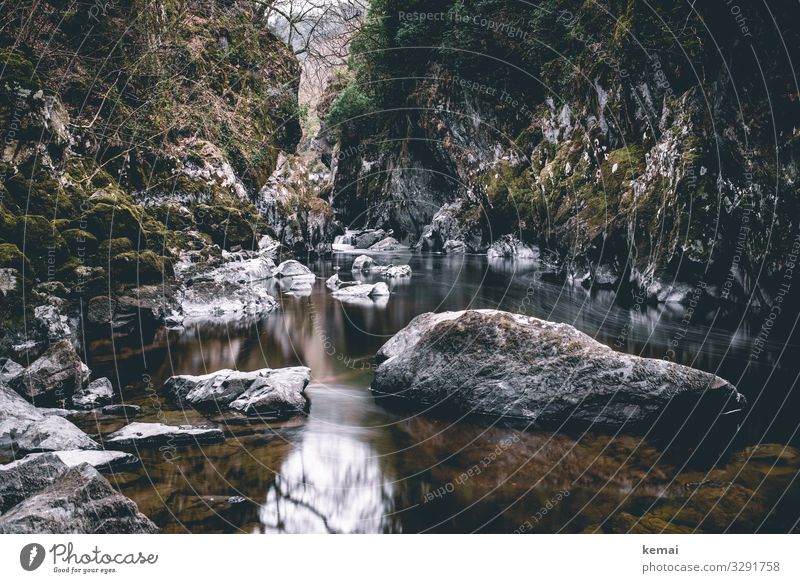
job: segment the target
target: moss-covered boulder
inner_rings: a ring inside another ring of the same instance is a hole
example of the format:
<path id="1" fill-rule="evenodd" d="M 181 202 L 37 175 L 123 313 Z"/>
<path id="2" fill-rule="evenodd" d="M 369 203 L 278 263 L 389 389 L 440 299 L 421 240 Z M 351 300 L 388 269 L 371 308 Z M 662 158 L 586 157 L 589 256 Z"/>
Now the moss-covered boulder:
<path id="1" fill-rule="evenodd" d="M 98 248 L 98 240 L 94 235 L 84 230 L 72 228 L 73 229 L 67 229 L 62 232 L 62 236 L 66 242 L 71 255 L 75 257 L 90 257 L 96 255 Z"/>
<path id="2" fill-rule="evenodd" d="M 133 245 L 130 239 L 126 237 L 117 237 L 119 238 L 108 239 L 101 242 L 98 248 L 98 261 L 102 264 L 108 261 L 108 257 L 114 257 L 121 254 L 133 251 Z"/>
<path id="3" fill-rule="evenodd" d="M 139 253 L 132 251 L 119 254 L 111 259 L 111 269 L 112 283 L 154 283 L 159 282 L 172 275 L 172 264 L 167 258 L 157 255 L 153 251 L 147 250 Z"/>
<path id="4" fill-rule="evenodd" d="M 19 249 L 15 244 L 9 243 L 0 244 L 0 268 L 9 268 L 23 271 L 27 274 L 31 274 L 33 269 L 28 259 Z"/>

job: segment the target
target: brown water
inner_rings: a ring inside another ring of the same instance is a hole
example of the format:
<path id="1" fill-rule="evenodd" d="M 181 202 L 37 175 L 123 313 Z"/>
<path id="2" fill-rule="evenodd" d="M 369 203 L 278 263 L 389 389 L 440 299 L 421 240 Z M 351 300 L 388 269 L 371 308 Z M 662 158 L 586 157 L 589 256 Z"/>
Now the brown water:
<path id="1" fill-rule="evenodd" d="M 797 475 L 800 459 L 793 448 L 751 446 L 761 443 L 796 444 L 798 351 L 775 329 L 770 347 L 755 360 L 751 359 L 752 342 L 764 319 L 723 317 L 716 313 L 695 314 L 688 327 L 684 308 L 617 307 L 610 292 L 592 294 L 580 287 L 540 282 L 534 265 L 490 260 L 480 256 L 405 255 L 382 257 L 385 262 L 410 263 L 414 271 L 410 279 L 389 281 L 392 295 L 377 302 L 341 303 L 323 285 L 338 263 L 346 279 L 352 255 L 310 264 L 319 278 L 310 297 L 291 297 L 270 283 L 282 309 L 261 319 L 159 332 L 136 346 L 98 342 L 91 345 L 90 367 L 118 382 L 124 401 L 143 405 L 145 414 L 136 420 L 221 426 L 229 437 L 220 445 L 140 450 L 141 465 L 108 477 L 167 532 L 542 532 L 699 530 L 711 532 L 789 531 L 795 528 L 800 511 Z M 416 416 L 387 408 L 369 392 L 372 356 L 383 343 L 419 313 L 467 308 L 499 308 L 569 323 L 616 349 L 661 359 L 668 354 L 676 361 L 720 374 L 738 385 L 753 405 L 734 441 L 716 446 L 700 460 L 666 447 L 666 443 L 634 436 L 590 434 L 569 435 L 504 427 L 492 423 Z M 310 415 L 275 424 L 223 414 L 209 417 L 175 407 L 158 389 L 171 374 L 200 374 L 228 367 L 246 370 L 299 364 L 311 367 Z M 105 434 L 123 425 L 125 420 L 103 419 L 82 424 L 91 432 Z"/>

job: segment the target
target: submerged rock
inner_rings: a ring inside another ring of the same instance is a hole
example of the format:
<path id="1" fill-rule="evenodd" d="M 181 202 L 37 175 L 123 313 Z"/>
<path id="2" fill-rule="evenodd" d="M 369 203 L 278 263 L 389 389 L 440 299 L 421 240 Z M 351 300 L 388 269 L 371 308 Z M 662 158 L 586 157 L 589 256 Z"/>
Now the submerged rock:
<path id="1" fill-rule="evenodd" d="M 372 267 L 375 261 L 370 257 L 366 255 L 359 255 L 354 261 L 351 268 L 352 271 L 369 271 Z"/>
<path id="2" fill-rule="evenodd" d="M 170 445 L 203 444 L 218 443 L 224 441 L 224 434 L 220 429 L 188 425 L 172 426 L 159 423 L 132 422 L 111 435 L 103 441 L 108 446 L 126 449 L 149 445 L 159 445 L 166 444 Z"/>
<path id="3" fill-rule="evenodd" d="M 76 392 L 73 396 L 73 405 L 79 409 L 91 409 L 110 404 L 113 398 L 113 386 L 108 378 L 102 377 L 91 382 L 84 388 Z"/>
<path id="4" fill-rule="evenodd" d="M 381 348 L 376 358 L 379 364 L 372 387 L 374 391 L 394 396 L 423 407 L 435 406 L 459 414 L 472 413 L 523 419 L 541 425 L 554 425 L 567 422 L 611 428 L 650 429 L 660 415 L 680 426 L 690 411 L 709 426 L 721 416 L 741 410 L 746 401 L 730 383 L 712 374 L 662 360 L 642 358 L 616 352 L 566 324 L 553 323 L 526 316 L 491 310 L 421 314 Z"/>
<path id="5" fill-rule="evenodd" d="M 163 390 L 178 402 L 203 410 L 220 410 L 228 408 L 250 415 L 284 417 L 305 411 L 308 405 L 308 401 L 304 391 L 310 380 L 310 370 L 306 367 L 288 367 L 279 369 L 261 369 L 250 372 L 237 371 L 226 369 L 205 375 L 180 375 L 171 377 L 165 382 Z"/>
<path id="6" fill-rule="evenodd" d="M 29 452 L 80 449 L 98 449 L 99 445 L 70 421 L 56 415 L 46 415 L 47 409 L 38 409 L 8 387 L 0 385 L 0 451 L 12 455 Z"/>
<path id="7" fill-rule="evenodd" d="M 89 370 L 83 363 L 72 345 L 66 340 L 62 340 L 53 344 L 37 359 L 27 368 L 9 380 L 8 384 L 25 398 L 39 405 L 53 404 L 69 398 L 75 390 L 81 388 L 88 378 Z"/>
<path id="8" fill-rule="evenodd" d="M 115 491 L 106 479 L 91 465 L 85 463 L 76 467 L 68 469 L 49 485 L 16 505 L 0 517 L 0 533 L 31 534 L 56 534 L 153 533 L 158 530 L 154 523 L 141 513 L 133 501 Z"/>

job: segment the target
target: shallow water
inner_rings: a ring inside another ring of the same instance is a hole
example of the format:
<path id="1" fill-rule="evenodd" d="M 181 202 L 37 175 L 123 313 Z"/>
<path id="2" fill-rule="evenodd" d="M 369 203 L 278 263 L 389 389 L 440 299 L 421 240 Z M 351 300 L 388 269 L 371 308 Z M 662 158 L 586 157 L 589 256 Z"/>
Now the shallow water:
<path id="1" fill-rule="evenodd" d="M 771 332 L 769 348 L 752 360 L 752 339 L 760 332 L 763 318 L 743 319 L 696 313 L 687 327 L 684 307 L 615 306 L 611 292 L 591 293 L 577 285 L 541 282 L 535 265 L 468 256 L 398 254 L 381 256 L 380 263 L 410 263 L 413 277 L 389 281 L 391 297 L 345 304 L 332 297 L 323 282 L 339 264 L 342 278 L 350 278 L 351 254 L 309 264 L 319 277 L 309 297 L 295 297 L 282 293 L 279 282 L 268 282 L 282 309 L 257 320 L 190 326 L 181 331 L 160 331 L 137 346 L 97 342 L 89 345 L 91 369 L 118 381 L 124 401 L 143 405 L 146 413 L 137 420 L 213 424 L 224 428 L 228 436 L 224 444 L 138 451 L 143 465 L 108 476 L 167 532 L 542 532 L 625 531 L 635 525 L 669 524 L 712 532 L 786 531 L 796 527 L 800 460 L 772 455 L 737 462 L 736 452 L 756 443 L 796 444 L 798 351 L 777 328 Z M 571 324 L 617 350 L 680 362 L 719 374 L 735 383 L 753 405 L 734 440 L 724 453 L 688 463 L 686 452 L 664 451 L 664 443 L 638 437 L 587 433 L 568 435 L 500 426 L 473 420 L 444 420 L 392 410 L 369 392 L 373 355 L 384 342 L 421 312 L 495 307 Z M 175 374 L 200 374 L 228 367 L 246 370 L 299 364 L 311 367 L 310 415 L 278 423 L 246 421 L 225 413 L 210 417 L 175 407 L 159 390 L 165 378 Z M 104 435 L 124 424 L 124 420 L 103 419 L 82 422 L 87 430 Z M 694 494 L 686 484 L 703 483 Z M 378 275 L 361 278 L 377 282 Z"/>

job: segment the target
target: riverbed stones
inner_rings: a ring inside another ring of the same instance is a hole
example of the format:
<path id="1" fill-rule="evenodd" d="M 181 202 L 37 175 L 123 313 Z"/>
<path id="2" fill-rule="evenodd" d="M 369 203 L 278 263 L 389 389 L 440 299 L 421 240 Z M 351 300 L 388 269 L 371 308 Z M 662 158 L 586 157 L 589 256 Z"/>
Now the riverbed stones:
<path id="1" fill-rule="evenodd" d="M 113 433 L 103 441 L 107 447 L 118 447 L 122 449 L 138 448 L 144 446 L 155 446 L 167 444 L 171 446 L 193 444 L 212 444 L 224 441 L 224 434 L 220 429 L 201 426 L 186 425 L 174 426 L 157 423 L 133 422 Z"/>
<path id="2" fill-rule="evenodd" d="M 66 419 L 56 415 L 45 415 L 46 409 L 38 409 L 8 387 L 0 385 L 0 453 L 7 455 L 16 455 L 29 452 L 80 449 L 98 449 L 99 445 L 76 426 Z"/>
<path id="3" fill-rule="evenodd" d="M 97 408 L 111 403 L 114 394 L 112 384 L 108 378 L 103 377 L 94 380 L 85 387 L 75 392 L 73 396 L 73 406 L 78 409 L 83 409 L 85 410 Z"/>
<path id="4" fill-rule="evenodd" d="M 44 405 L 55 404 L 60 401 L 68 399 L 76 389 L 81 388 L 88 377 L 88 370 L 69 341 L 63 339 L 53 344 L 38 358 L 31 365 L 11 379 L 8 384 L 25 398 L 37 405 Z"/>
<path id="5" fill-rule="evenodd" d="M 0 517 L 0 533 L 29 534 L 70 534 L 153 533 L 158 530 L 154 523 L 141 513 L 133 501 L 116 492 L 105 478 L 89 464 L 85 463 L 68 469 L 49 485 L 14 506 Z"/>
<path id="6" fill-rule="evenodd" d="M 137 457 L 129 453 L 113 450 L 64 450 L 44 453 L 32 453 L 20 459 L 0 467 L 0 473 L 5 469 L 10 470 L 23 465 L 37 458 L 47 456 L 56 456 L 67 467 L 75 467 L 83 463 L 87 463 L 92 466 L 103 471 L 110 471 L 133 465 L 140 461 Z"/>
<path id="7" fill-rule="evenodd" d="M 548 426 L 570 423 L 618 429 L 650 428 L 661 414 L 680 424 L 689 412 L 709 425 L 721 416 L 740 411 L 746 404 L 743 396 L 728 382 L 712 374 L 662 360 L 648 359 L 616 352 L 570 326 L 496 310 L 471 311 L 420 314 L 381 348 L 376 358 L 378 366 L 372 388 L 376 392 L 395 397 L 417 407 L 436 407 L 457 414 L 475 414 L 515 418 Z"/>
<path id="8" fill-rule="evenodd" d="M 202 410 L 218 410 L 232 409 L 248 415 L 256 415 L 278 417 L 285 417 L 307 410 L 308 402 L 304 390 L 310 380 L 310 370 L 306 367 L 287 367 L 279 369 L 266 368 L 248 372 L 225 369 L 205 375 L 181 375 L 170 377 L 164 384 L 163 390 L 178 402 Z"/>
<path id="9" fill-rule="evenodd" d="M 373 266 L 374 262 L 373 258 L 367 255 L 359 255 L 354 261 L 351 267 L 351 270 L 357 272 L 365 271 L 369 271 Z"/>

